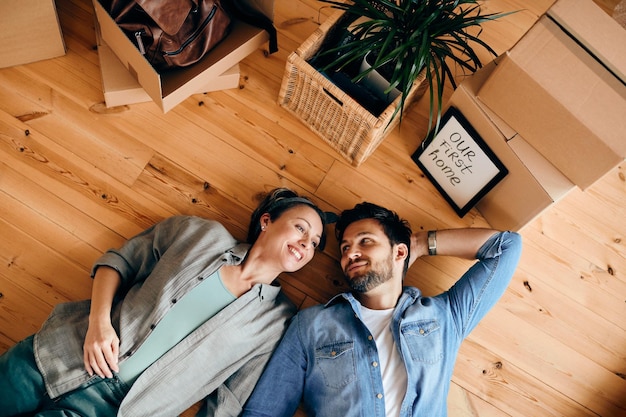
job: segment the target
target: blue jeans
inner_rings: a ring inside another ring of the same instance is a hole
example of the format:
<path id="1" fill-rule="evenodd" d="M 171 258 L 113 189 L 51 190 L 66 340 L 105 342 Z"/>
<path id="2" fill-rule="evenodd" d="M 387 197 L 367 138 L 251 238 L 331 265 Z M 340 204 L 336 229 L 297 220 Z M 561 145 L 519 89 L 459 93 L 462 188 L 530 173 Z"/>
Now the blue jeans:
<path id="1" fill-rule="evenodd" d="M 116 377 L 109 379 L 96 378 L 78 389 L 51 400 L 46 393 L 43 378 L 36 365 L 33 348 L 33 335 L 16 344 L 0 357 L 0 417 L 20 416 L 63 417 L 115 417 L 122 401 L 129 389 L 127 385 Z"/>

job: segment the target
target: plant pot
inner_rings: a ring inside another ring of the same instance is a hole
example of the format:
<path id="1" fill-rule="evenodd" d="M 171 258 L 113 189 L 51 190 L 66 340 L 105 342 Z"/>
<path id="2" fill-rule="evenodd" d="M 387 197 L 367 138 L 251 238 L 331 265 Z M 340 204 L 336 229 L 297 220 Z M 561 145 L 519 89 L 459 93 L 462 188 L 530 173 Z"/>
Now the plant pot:
<path id="1" fill-rule="evenodd" d="M 293 114 L 354 166 L 358 166 L 370 156 L 383 140 L 398 124 L 399 118 L 391 118 L 400 102 L 399 96 L 377 116 L 373 114 L 306 61 L 311 59 L 321 47 L 330 30 L 343 15 L 344 11 L 338 11 L 332 15 L 295 51 L 289 55 L 278 98 L 278 103 Z M 414 84 L 405 103 L 405 108 L 423 95 L 427 86 L 422 78 Z"/>
<path id="2" fill-rule="evenodd" d="M 386 90 L 390 87 L 390 83 L 378 70 L 372 70 L 369 74 L 360 81 L 380 99 L 384 101 L 388 104 L 390 104 L 402 93 L 396 88 L 386 93 Z M 361 72 L 365 71 L 371 68 L 371 64 L 368 60 L 372 52 L 368 52 L 362 61 L 359 70 Z"/>

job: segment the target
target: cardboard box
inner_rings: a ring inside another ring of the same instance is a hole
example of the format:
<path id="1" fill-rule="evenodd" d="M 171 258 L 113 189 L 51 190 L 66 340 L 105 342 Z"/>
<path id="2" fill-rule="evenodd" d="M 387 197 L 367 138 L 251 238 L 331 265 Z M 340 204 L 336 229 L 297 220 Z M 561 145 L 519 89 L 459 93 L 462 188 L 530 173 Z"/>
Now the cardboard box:
<path id="1" fill-rule="evenodd" d="M 122 31 L 98 1 L 94 0 L 94 5 L 98 28 L 103 40 L 110 48 L 122 63 L 127 70 L 138 82 L 155 103 L 165 112 L 170 110 L 191 95 L 201 91 L 209 82 L 222 74 L 267 42 L 269 38 L 267 32 L 260 28 L 249 25 L 238 20 L 234 19 L 232 29 L 227 37 L 197 63 L 189 67 L 173 70 L 163 74 L 157 73 L 154 69 Z M 254 1 L 254 7 L 273 19 L 273 0 Z"/>
<path id="2" fill-rule="evenodd" d="M 112 107 L 153 101 L 152 99 L 103 40 L 98 46 L 98 50 L 105 103 L 107 107 Z M 203 93 L 227 89 L 236 88 L 239 86 L 240 77 L 239 64 L 235 65 L 222 74 L 209 80 L 197 93 Z"/>
<path id="3" fill-rule="evenodd" d="M 65 55 L 65 46 L 55 6 L 54 0 L 0 0 L 0 68 L 24 64 Z"/>
<path id="4" fill-rule="evenodd" d="M 460 83 L 448 102 L 448 106 L 454 106 L 461 112 L 476 131 L 507 168 L 509 172 L 506 177 L 491 190 L 477 203 L 476 207 L 491 226 L 501 230 L 519 230 L 569 192 L 575 185 L 570 181 L 545 158 L 540 154 L 520 135 L 479 100 L 476 94 L 497 70 L 496 61 L 487 65 Z"/>
<path id="5" fill-rule="evenodd" d="M 501 60 L 497 67 L 477 92 L 479 100 L 523 138 L 571 181 L 584 190 L 624 160 L 626 153 L 626 76 L 626 31 L 590 0 L 558 0 Z"/>

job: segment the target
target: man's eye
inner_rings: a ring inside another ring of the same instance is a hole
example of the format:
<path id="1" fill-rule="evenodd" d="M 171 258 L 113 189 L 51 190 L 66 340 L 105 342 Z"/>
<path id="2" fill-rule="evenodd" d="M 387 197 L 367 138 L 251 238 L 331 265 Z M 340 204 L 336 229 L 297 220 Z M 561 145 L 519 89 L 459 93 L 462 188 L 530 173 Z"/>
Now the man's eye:
<path id="1" fill-rule="evenodd" d="M 344 246 L 340 248 L 340 251 L 343 253 L 347 251 L 349 247 L 348 246 Z"/>
<path id="2" fill-rule="evenodd" d="M 299 232 L 304 232 L 305 229 L 301 226 L 300 225 L 296 225 L 297 230 L 301 231 Z"/>

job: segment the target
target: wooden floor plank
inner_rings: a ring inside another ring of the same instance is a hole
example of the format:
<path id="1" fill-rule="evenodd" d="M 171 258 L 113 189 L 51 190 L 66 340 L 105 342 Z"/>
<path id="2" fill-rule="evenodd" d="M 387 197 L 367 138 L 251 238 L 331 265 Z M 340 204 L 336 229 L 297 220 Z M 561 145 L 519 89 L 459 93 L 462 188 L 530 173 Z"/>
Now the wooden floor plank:
<path id="1" fill-rule="evenodd" d="M 592 312 L 587 308 L 559 291 L 555 291 L 541 280 L 535 280 L 522 273 L 517 273 L 514 277 L 509 291 L 505 294 L 500 302 L 501 306 L 531 325 L 550 335 L 611 372 L 616 374 L 626 367 L 626 357 L 623 350 L 626 345 L 626 336 L 620 327 L 613 323 Z M 591 332 L 587 329 L 597 329 Z"/>
<path id="2" fill-rule="evenodd" d="M 19 341 L 33 334 L 40 328 L 42 323 L 50 313 L 52 306 L 42 300 L 33 298 L 33 293 L 31 289 L 22 288 L 10 279 L 5 276 L 5 271 L 0 269 L 0 288 L 2 288 L 0 307 L 0 351 L 5 351 Z M 23 305 L 29 305 L 28 311 L 23 308 Z M 23 276 L 23 280 L 31 280 L 28 278 Z"/>
<path id="3" fill-rule="evenodd" d="M 518 366 L 485 349 L 483 344 L 475 342 L 472 337 L 463 343 L 455 369 L 453 380 L 468 392 L 482 399 L 495 407 L 507 416 L 517 417 L 536 416 L 594 416 L 598 415 L 540 380 L 525 372 L 525 366 Z M 517 399 L 513 402 L 509 401 L 512 395 Z"/>
<path id="4" fill-rule="evenodd" d="M 505 417 L 509 415 L 488 402 L 465 390 L 460 386 L 453 382 L 450 387 L 448 413 L 451 416 L 466 417 Z"/>
<path id="5" fill-rule="evenodd" d="M 10 156 L 6 162 L 23 166 L 19 169 L 30 169 L 33 176 L 39 176 L 42 181 L 58 182 L 67 188 L 67 198 L 76 198 L 87 200 L 89 204 L 100 206 L 104 209 L 109 209 L 112 214 L 128 218 L 143 228 L 149 227 L 156 221 L 173 214 L 164 210 L 150 198 L 142 198 L 136 195 L 130 196 L 130 191 L 125 185 L 119 183 L 84 160 L 75 156 L 72 151 L 60 146 L 45 136 L 0 111 L 0 138 L 1 152 L 5 152 Z"/>
<path id="6" fill-rule="evenodd" d="M 73 154 L 90 162 L 113 177 L 129 185 L 131 184 L 153 154 L 153 150 L 145 146 L 123 131 L 123 126 L 118 126 L 115 118 L 102 116 L 78 105 L 44 83 L 29 80 L 27 75 L 20 71 L 13 73 L 6 71 L 7 81 L 11 80 L 10 85 L 15 85 L 18 98 L 7 98 L 5 112 L 24 121 L 24 129 L 34 128 Z M 29 88 L 20 89 L 20 86 L 28 83 Z M 99 128 L 97 133 L 92 130 L 96 124 Z"/>
<path id="7" fill-rule="evenodd" d="M 157 198 L 167 204 L 173 212 L 190 215 L 212 218 L 223 223 L 234 236 L 242 240 L 246 238 L 249 219 L 249 210 L 241 206 L 230 196 L 204 180 L 194 175 L 160 155 L 155 155 L 133 187 L 135 191 Z M 229 207 L 228 211 L 223 209 Z"/>
<path id="8" fill-rule="evenodd" d="M 3 221 L 0 221 L 1 236 L 11 236 L 10 240 L 0 239 L 0 251 L 2 262 L 0 266 L 4 277 L 30 294 L 34 301 L 39 300 L 51 306 L 64 302 L 89 298 L 91 293 L 91 280 L 89 276 L 89 269 L 78 265 L 57 252 L 53 248 L 45 246 L 35 239 Z M 16 314 L 26 315 L 29 310 L 27 302 Z M 43 317 L 37 316 L 36 323 L 43 324 Z M 7 290 L 3 289 L 2 293 L 7 296 Z"/>
<path id="9" fill-rule="evenodd" d="M 42 244 L 54 248 L 72 260 L 88 269 L 96 258 L 104 251 L 112 247 L 118 247 L 125 239 L 108 228 L 61 199 L 57 196 L 6 165 L 0 162 L 2 173 L 0 177 L 0 187 L 1 191 L 0 206 L 4 214 L 2 219 L 25 233 L 35 233 Z M 100 245 L 95 248 L 92 243 Z"/>
<path id="10" fill-rule="evenodd" d="M 584 406 L 601 416 L 617 416 L 623 414 L 626 409 L 626 398 L 622 395 L 626 390 L 626 380 L 598 365 L 590 359 L 583 356 L 550 335 L 542 332 L 501 308 L 497 307 L 490 312 L 470 336 L 470 340 L 478 340 L 481 345 L 500 356 L 503 360 L 522 368 L 531 375 L 541 375 L 541 381 L 569 398 L 584 399 Z M 509 322 L 509 326 L 504 327 L 497 324 L 503 321 Z"/>
<path id="11" fill-rule="evenodd" d="M 626 330 L 626 303 L 623 293 L 612 293 L 609 288 L 603 287 L 605 281 L 599 280 L 593 265 L 581 260 L 582 254 L 567 250 L 557 242 L 549 239 L 534 229 L 525 230 L 524 236 L 528 236 L 522 256 L 526 261 L 521 264 L 522 269 L 536 280 L 541 280 L 555 289 L 567 295 L 581 304 L 622 328 Z"/>

